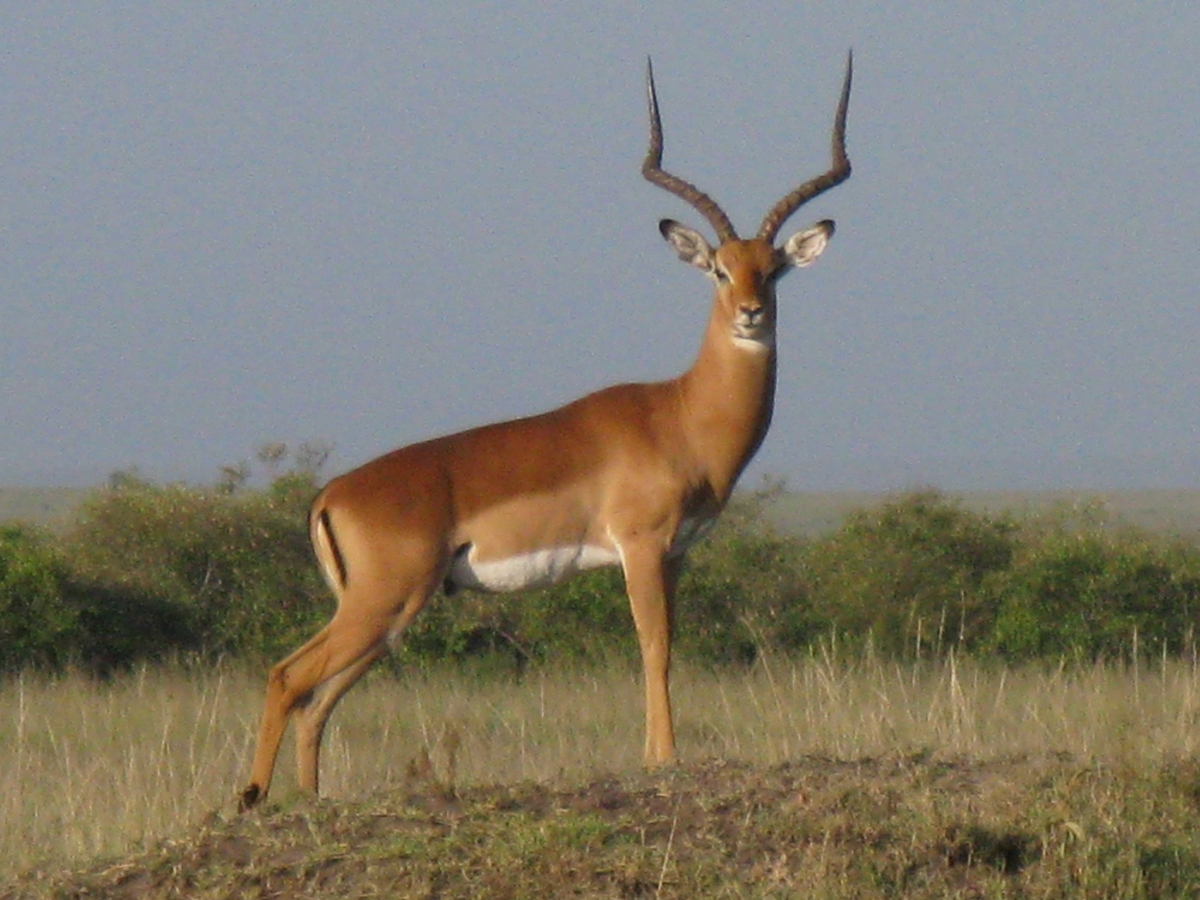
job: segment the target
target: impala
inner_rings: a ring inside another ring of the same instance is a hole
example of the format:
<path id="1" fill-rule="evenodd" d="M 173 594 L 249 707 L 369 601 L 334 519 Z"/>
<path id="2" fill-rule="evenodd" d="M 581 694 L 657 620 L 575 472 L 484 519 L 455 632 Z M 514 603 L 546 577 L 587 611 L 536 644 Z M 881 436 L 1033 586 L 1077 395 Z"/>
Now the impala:
<path id="1" fill-rule="evenodd" d="M 621 565 L 644 666 L 646 762 L 652 766 L 673 760 L 675 745 L 668 685 L 673 599 L 687 549 L 711 527 L 769 428 L 776 382 L 776 282 L 789 268 L 808 266 L 823 252 L 835 226 L 825 219 L 774 246 L 778 229 L 801 205 L 850 177 L 844 137 L 853 63 L 849 56 L 833 130 L 831 168 L 788 193 L 767 213 L 754 239 L 739 239 L 727 215 L 706 193 L 661 168 L 662 134 L 652 69 L 646 70 L 651 141 L 642 169 L 644 177 L 690 204 L 712 224 L 720 242 L 715 249 L 697 232 L 667 218 L 658 227 L 680 258 L 703 271 L 715 284 L 715 300 L 696 360 L 684 374 L 665 382 L 615 385 L 541 415 L 480 427 L 401 448 L 332 480 L 316 497 L 309 516 L 311 537 L 321 572 L 339 602 L 329 625 L 270 671 L 250 782 L 240 797 L 243 810 L 261 800 L 269 789 L 278 750 L 290 716 L 294 717 L 299 787 L 314 794 L 318 788 L 318 758 L 324 726 L 336 703 L 405 630 L 436 590 L 516 591 L 552 584 L 582 569 Z"/>

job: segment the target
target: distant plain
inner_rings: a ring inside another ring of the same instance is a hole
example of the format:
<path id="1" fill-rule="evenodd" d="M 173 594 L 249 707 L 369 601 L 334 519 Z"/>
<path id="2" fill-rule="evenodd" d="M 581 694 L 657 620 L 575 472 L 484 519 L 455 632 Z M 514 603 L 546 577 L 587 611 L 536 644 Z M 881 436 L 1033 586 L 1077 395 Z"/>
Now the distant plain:
<path id="1" fill-rule="evenodd" d="M 1004 512 L 1018 516 L 1047 513 L 1059 509 L 1077 509 L 1085 506 L 1104 520 L 1191 538 L 1200 538 L 1200 489 L 1132 489 L 1120 490 L 974 491 L 945 493 L 972 511 L 994 513 Z M 834 531 L 851 511 L 874 506 L 899 493 L 839 491 L 784 491 L 770 506 L 770 520 L 778 529 L 804 537 Z M 57 487 L 0 487 L 0 523 L 20 521 L 56 529 L 65 527 L 93 489 Z"/>

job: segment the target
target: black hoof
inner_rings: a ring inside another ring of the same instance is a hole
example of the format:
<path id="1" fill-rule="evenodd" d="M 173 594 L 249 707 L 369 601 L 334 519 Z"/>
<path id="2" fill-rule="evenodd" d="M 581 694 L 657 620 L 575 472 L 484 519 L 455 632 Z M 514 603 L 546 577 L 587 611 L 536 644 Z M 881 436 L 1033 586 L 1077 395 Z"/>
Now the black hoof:
<path id="1" fill-rule="evenodd" d="M 262 792 L 257 784 L 250 784 L 243 792 L 239 800 L 239 812 L 245 812 L 252 808 L 261 798 Z"/>

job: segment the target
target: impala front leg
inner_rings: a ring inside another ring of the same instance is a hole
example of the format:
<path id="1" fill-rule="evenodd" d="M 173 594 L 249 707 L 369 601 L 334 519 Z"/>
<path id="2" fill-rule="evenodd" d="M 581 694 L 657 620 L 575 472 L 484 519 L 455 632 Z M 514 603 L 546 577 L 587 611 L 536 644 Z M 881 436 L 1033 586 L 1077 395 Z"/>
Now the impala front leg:
<path id="1" fill-rule="evenodd" d="M 675 742 L 669 692 L 669 675 L 674 595 L 682 558 L 668 559 L 657 545 L 623 548 L 622 558 L 627 591 L 637 632 L 644 668 L 646 728 L 645 761 L 650 767 L 672 762 L 675 755 Z"/>

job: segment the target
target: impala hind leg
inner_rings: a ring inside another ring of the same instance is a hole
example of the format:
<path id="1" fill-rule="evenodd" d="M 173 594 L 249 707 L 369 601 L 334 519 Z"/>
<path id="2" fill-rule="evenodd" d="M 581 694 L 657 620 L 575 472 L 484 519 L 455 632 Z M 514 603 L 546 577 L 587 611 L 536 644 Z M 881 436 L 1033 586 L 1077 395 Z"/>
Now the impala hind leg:
<path id="1" fill-rule="evenodd" d="M 400 607 L 400 612 L 392 615 L 365 615 L 351 603 L 343 603 L 329 624 L 312 639 L 273 668 L 268 677 L 265 705 L 249 784 L 242 793 L 239 806 L 244 811 L 265 798 L 269 789 L 278 752 L 289 717 L 296 712 L 298 783 L 301 789 L 315 793 L 318 786 L 319 750 L 325 724 L 336 703 L 387 649 L 389 637 L 400 633 L 423 606 L 432 589 L 425 586 Z"/>
<path id="2" fill-rule="evenodd" d="M 340 611 L 332 621 L 310 641 L 274 667 L 269 674 L 263 718 L 249 784 L 242 793 L 240 807 L 246 810 L 265 797 L 269 789 L 278 752 L 289 717 L 295 712 L 314 704 L 327 716 L 331 705 L 318 689 L 331 682 L 342 689 L 333 698 L 334 702 L 386 647 L 387 623 L 348 622 Z M 311 769 L 300 767 L 299 780 L 302 790 L 316 790 L 316 750 L 310 756 Z M 305 732 L 298 727 L 298 739 Z"/>
<path id="3" fill-rule="evenodd" d="M 325 726 L 333 709 L 341 698 L 387 650 L 386 640 L 377 644 L 360 658 L 334 676 L 325 681 L 313 691 L 309 700 L 296 708 L 294 724 L 296 747 L 297 781 L 300 789 L 315 795 L 319 793 L 319 757 Z"/>
<path id="4" fill-rule="evenodd" d="M 647 547 L 640 549 L 623 549 L 623 564 L 627 592 L 630 602 L 643 662 L 644 675 L 646 728 L 645 763 L 654 766 L 671 762 L 675 755 L 675 741 L 669 691 L 669 675 L 674 596 L 682 561 L 678 558 L 665 558 L 657 547 Z"/>
<path id="5" fill-rule="evenodd" d="M 348 690 L 363 676 L 373 663 L 386 654 L 390 642 L 397 639 L 424 605 L 431 591 L 426 590 L 414 595 L 385 630 L 382 637 L 367 652 L 331 677 L 327 678 L 313 691 L 309 700 L 296 710 L 295 731 L 299 788 L 317 795 L 319 789 L 319 754 L 325 726 L 335 706 Z"/>
<path id="6" fill-rule="evenodd" d="M 265 797 L 271 782 L 276 758 L 289 717 L 296 704 L 303 701 L 306 691 L 297 690 L 296 681 L 289 673 L 292 667 L 322 652 L 329 637 L 332 622 L 306 643 L 272 668 L 268 676 L 263 714 L 258 734 L 250 781 L 240 796 L 239 807 L 244 812 Z"/>

